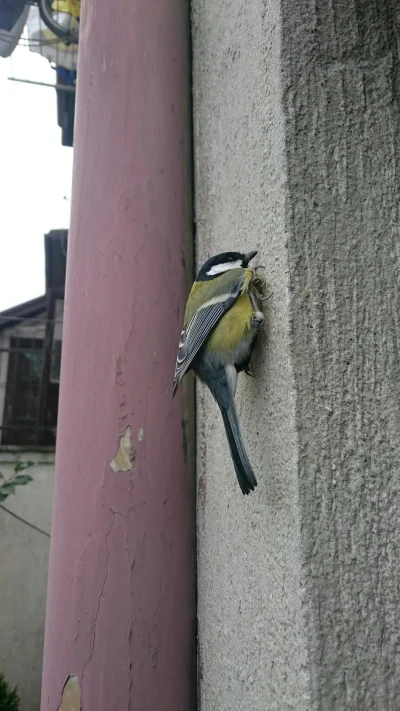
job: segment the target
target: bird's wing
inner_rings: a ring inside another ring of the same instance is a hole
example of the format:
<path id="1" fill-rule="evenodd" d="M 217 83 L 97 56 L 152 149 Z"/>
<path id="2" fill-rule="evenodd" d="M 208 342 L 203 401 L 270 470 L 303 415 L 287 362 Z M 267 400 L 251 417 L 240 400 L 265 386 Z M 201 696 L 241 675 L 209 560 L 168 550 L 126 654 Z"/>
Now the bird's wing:
<path id="1" fill-rule="evenodd" d="M 196 312 L 190 321 L 184 325 L 181 333 L 173 383 L 172 394 L 175 395 L 178 386 L 181 380 L 190 367 L 194 358 L 207 339 L 210 333 L 224 314 L 227 312 L 243 290 L 244 280 L 242 275 L 231 286 L 229 293 L 221 294 L 213 297 L 200 308 Z"/>

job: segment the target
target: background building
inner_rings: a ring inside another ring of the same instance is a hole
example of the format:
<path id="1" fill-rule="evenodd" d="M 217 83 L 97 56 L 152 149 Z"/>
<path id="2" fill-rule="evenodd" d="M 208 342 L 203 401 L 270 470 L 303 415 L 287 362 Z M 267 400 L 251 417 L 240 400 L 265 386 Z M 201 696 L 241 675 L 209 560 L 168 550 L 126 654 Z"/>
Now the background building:
<path id="1" fill-rule="evenodd" d="M 29 471 L 34 480 L 24 487 L 20 487 L 0 505 L 0 558 L 1 562 L 0 615 L 1 642 L 0 647 L 0 669 L 10 684 L 17 684 L 21 700 L 21 711 L 37 711 L 40 701 L 44 624 L 52 498 L 62 336 L 67 234 L 66 230 L 57 230 L 45 235 L 46 292 L 43 296 L 0 313 L 0 471 L 7 479 L 12 475 L 16 462 L 35 462 Z"/>

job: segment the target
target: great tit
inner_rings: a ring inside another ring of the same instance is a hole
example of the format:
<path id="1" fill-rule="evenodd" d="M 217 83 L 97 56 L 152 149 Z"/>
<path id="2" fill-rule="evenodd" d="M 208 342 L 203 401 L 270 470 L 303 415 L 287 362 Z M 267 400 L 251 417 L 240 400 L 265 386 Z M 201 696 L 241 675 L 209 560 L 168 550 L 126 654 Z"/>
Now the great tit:
<path id="1" fill-rule="evenodd" d="M 262 295 L 255 288 L 256 283 L 263 283 L 256 270 L 247 266 L 256 255 L 257 250 L 245 254 L 234 252 L 222 253 L 207 260 L 200 269 L 188 297 L 177 357 L 172 391 L 173 397 L 181 380 L 191 368 L 200 379 L 208 385 L 221 411 L 232 458 L 239 484 L 243 494 L 249 494 L 258 484 L 246 452 L 239 427 L 234 400 L 238 373 L 242 371 L 249 373 L 249 363 L 259 329 L 265 319 L 258 303 Z"/>

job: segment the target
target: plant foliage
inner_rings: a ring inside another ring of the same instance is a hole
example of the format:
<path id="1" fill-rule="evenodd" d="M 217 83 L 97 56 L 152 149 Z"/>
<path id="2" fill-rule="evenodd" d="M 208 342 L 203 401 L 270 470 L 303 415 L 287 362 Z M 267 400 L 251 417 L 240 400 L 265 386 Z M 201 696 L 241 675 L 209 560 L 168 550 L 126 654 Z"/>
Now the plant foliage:
<path id="1" fill-rule="evenodd" d="M 0 504 L 11 494 L 15 494 L 16 487 L 27 484 L 32 481 L 32 477 L 28 474 L 23 474 L 19 473 L 34 465 L 34 462 L 29 461 L 25 462 L 18 462 L 15 464 L 13 476 L 6 480 L 0 472 Z"/>
<path id="2" fill-rule="evenodd" d="M 11 689 L 5 680 L 3 675 L 0 673 L 0 711 L 19 711 L 20 702 L 16 687 L 13 689 Z"/>

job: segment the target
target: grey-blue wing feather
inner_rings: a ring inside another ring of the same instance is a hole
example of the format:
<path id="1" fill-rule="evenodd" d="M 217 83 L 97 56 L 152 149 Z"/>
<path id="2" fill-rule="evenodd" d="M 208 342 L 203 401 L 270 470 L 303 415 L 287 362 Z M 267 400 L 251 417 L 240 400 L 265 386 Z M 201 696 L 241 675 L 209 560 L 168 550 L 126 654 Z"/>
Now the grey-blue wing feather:
<path id="1" fill-rule="evenodd" d="M 174 397 L 179 383 L 184 375 L 190 368 L 193 360 L 222 316 L 228 311 L 239 295 L 243 284 L 243 280 L 238 280 L 234 285 L 228 297 L 223 301 L 218 302 L 197 311 L 189 323 L 184 326 L 181 333 L 178 353 L 176 363 L 172 392 Z"/>

